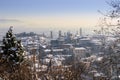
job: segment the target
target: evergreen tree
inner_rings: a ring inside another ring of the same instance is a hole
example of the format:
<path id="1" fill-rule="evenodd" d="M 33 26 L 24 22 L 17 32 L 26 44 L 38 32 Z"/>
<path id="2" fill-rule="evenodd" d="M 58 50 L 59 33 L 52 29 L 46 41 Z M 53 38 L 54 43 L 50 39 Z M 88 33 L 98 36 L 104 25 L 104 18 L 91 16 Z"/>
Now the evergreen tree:
<path id="1" fill-rule="evenodd" d="M 24 57 L 23 52 L 24 54 L 24 49 L 21 43 L 21 40 L 17 40 L 14 34 L 13 33 L 12 27 L 13 28 L 12 26 L 11 26 L 6 34 L 6 35 L 3 39 L 2 53 L 2 58 L 8 62 L 12 62 L 14 64 L 19 64 L 23 61 Z"/>

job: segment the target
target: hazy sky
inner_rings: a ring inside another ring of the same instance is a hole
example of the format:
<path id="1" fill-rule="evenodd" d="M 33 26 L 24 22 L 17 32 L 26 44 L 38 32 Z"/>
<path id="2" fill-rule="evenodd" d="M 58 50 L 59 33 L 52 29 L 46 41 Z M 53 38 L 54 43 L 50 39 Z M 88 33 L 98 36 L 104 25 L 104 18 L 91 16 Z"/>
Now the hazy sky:
<path id="1" fill-rule="evenodd" d="M 105 1 L 110 1 L 108 0 L 0 0 L 0 31 L 4 30 L 10 26 L 14 26 L 14 27 L 17 32 L 24 31 L 34 31 L 38 32 L 43 31 L 54 30 L 58 29 L 63 30 L 76 30 L 80 28 L 80 27 L 84 28 L 89 29 L 93 27 L 97 24 L 98 20 L 99 16 L 100 18 L 100 13 L 96 12 L 99 10 L 103 11 L 107 9 L 108 6 Z"/>

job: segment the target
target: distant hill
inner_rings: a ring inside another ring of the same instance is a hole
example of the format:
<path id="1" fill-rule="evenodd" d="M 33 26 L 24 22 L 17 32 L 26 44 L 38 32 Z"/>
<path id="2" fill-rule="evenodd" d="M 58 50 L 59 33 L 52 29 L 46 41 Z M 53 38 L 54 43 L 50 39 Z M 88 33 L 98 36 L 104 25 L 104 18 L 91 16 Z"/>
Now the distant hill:
<path id="1" fill-rule="evenodd" d="M 37 35 L 37 34 L 33 32 L 25 33 L 27 32 L 23 32 L 21 33 L 15 34 L 17 38 L 18 37 L 26 37 L 33 36 Z"/>

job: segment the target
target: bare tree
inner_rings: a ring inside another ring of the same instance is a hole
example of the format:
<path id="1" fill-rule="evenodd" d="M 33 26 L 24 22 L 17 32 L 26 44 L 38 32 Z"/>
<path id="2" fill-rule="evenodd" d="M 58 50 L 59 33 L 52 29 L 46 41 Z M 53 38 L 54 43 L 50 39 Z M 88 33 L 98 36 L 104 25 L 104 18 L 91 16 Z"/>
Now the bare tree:
<path id="1" fill-rule="evenodd" d="M 100 21 L 101 26 L 100 24 L 100 28 L 99 30 L 95 30 L 95 31 L 99 36 L 103 35 L 105 37 L 101 37 L 101 51 L 105 53 L 106 54 L 108 55 L 104 55 L 104 58 L 101 64 L 100 63 L 101 69 L 104 73 L 105 75 L 109 77 L 109 79 L 111 79 L 115 76 L 116 76 L 116 80 L 120 79 L 119 78 L 120 71 L 119 69 L 120 67 L 118 66 L 120 63 L 118 62 L 120 62 L 119 58 L 120 54 L 120 45 L 119 47 L 120 41 L 120 0 L 113 0 L 109 2 L 106 3 L 112 8 L 108 11 L 106 12 L 108 13 L 103 14 L 105 13 L 102 13 L 104 17 L 102 21 L 101 23 Z M 114 42 L 107 44 L 107 40 L 105 39 L 109 39 L 107 38 L 111 37 L 115 38 Z"/>

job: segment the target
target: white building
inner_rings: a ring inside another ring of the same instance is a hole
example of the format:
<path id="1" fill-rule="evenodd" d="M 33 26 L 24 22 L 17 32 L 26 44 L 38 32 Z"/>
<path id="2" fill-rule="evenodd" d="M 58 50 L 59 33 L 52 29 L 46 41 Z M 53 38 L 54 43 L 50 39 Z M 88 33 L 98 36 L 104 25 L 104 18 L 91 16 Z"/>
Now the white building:
<path id="1" fill-rule="evenodd" d="M 73 50 L 76 60 L 80 60 L 81 58 L 85 58 L 86 56 L 86 52 L 87 52 L 86 48 L 82 47 L 78 47 L 80 48 L 74 48 L 74 50 Z"/>

